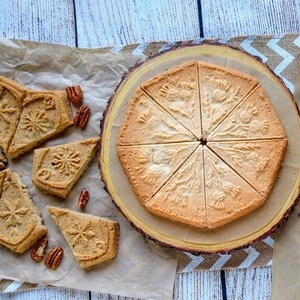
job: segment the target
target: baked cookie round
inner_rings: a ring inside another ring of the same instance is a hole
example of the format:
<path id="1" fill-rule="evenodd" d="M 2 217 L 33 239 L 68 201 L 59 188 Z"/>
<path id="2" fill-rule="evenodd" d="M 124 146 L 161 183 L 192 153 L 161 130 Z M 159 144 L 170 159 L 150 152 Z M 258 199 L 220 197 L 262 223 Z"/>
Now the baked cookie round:
<path id="1" fill-rule="evenodd" d="M 191 61 L 170 69 L 143 83 L 136 91 L 131 100 L 120 130 L 118 140 L 118 155 L 122 166 L 138 199 L 147 210 L 155 214 L 172 220 L 202 228 L 216 228 L 247 214 L 263 204 L 271 192 L 281 167 L 287 145 L 287 140 L 284 130 L 267 94 L 256 79 L 248 75 L 226 68 L 198 61 Z"/>

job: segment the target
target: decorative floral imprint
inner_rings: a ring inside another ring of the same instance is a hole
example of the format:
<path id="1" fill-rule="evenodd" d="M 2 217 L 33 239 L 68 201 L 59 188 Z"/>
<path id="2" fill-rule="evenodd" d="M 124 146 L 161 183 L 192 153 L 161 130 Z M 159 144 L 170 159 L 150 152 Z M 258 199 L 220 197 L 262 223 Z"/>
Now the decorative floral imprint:
<path id="1" fill-rule="evenodd" d="M 71 242 L 73 246 L 77 245 L 80 241 L 87 244 L 92 238 L 96 236 L 96 234 L 91 228 L 91 221 L 87 221 L 85 224 L 81 225 L 80 225 L 78 221 L 77 222 L 71 223 L 72 228 L 66 231 L 72 237 L 72 241 Z"/>
<path id="2" fill-rule="evenodd" d="M 169 100 L 169 108 L 172 112 L 177 113 L 186 118 L 188 118 L 193 121 L 195 112 L 195 105 L 194 101 L 190 101 L 195 93 L 196 91 L 196 84 L 182 81 L 179 81 L 178 77 L 171 80 L 171 85 L 165 84 L 161 87 L 160 92 L 160 96 L 164 97 Z"/>
<path id="3" fill-rule="evenodd" d="M 178 135 L 183 136 L 181 135 L 186 135 L 188 136 L 189 134 L 184 132 L 180 132 L 176 126 L 177 125 L 173 123 L 167 118 L 163 118 L 152 115 L 154 114 L 149 110 L 148 110 L 141 113 L 138 119 L 138 122 L 143 124 L 147 123 L 147 127 L 149 130 L 149 134 L 151 139 L 161 138 L 164 139 L 169 139 Z"/>
<path id="4" fill-rule="evenodd" d="M 224 116 L 228 113 L 228 110 L 222 107 L 229 105 L 231 107 L 233 104 L 238 102 L 240 98 L 237 96 L 239 92 L 240 88 L 237 86 L 235 87 L 228 82 L 228 81 L 216 78 L 213 76 L 208 76 L 205 78 L 213 84 L 213 88 L 203 85 L 201 92 L 202 100 L 202 109 L 208 120 L 207 129 L 209 129 L 215 124 L 222 120 Z"/>
<path id="5" fill-rule="evenodd" d="M 166 200 L 170 199 L 175 205 L 179 205 L 182 207 L 188 207 L 188 199 L 193 195 L 201 193 L 202 188 L 202 184 L 201 167 L 200 155 L 198 152 L 198 156 L 194 159 L 196 160 L 191 161 L 183 166 L 178 174 L 178 179 L 173 181 L 169 183 L 165 190 L 167 194 Z"/>
<path id="6" fill-rule="evenodd" d="M 205 161 L 209 166 L 206 179 L 206 187 L 212 187 L 214 182 L 217 185 L 213 187 L 215 190 L 212 196 L 214 200 L 211 206 L 217 209 L 223 209 L 225 206 L 225 201 L 228 197 L 235 198 L 240 194 L 241 188 L 240 186 L 236 185 L 229 181 L 226 181 L 226 171 L 224 167 L 217 162 L 219 161 L 210 158 Z"/>
<path id="7" fill-rule="evenodd" d="M 79 152 L 74 150 L 75 149 L 70 149 L 67 147 L 59 147 L 57 151 L 54 153 L 52 163 L 53 167 L 58 170 L 61 174 L 69 176 L 72 172 L 74 175 L 79 168 L 80 168 L 80 161 L 81 161 Z"/>
<path id="8" fill-rule="evenodd" d="M 266 120 L 261 121 L 253 120 L 254 116 L 257 116 L 259 112 L 254 104 L 248 103 L 245 108 L 237 117 L 230 119 L 230 123 L 226 126 L 222 132 L 218 133 L 218 136 L 231 136 L 239 138 L 244 138 L 249 136 L 249 133 L 255 133 L 255 134 L 259 133 L 266 134 L 269 129 L 269 122 Z"/>
<path id="9" fill-rule="evenodd" d="M 14 202 L 10 202 L 6 200 L 4 200 L 4 206 L 1 212 L 0 211 L 0 216 L 4 221 L 4 223 L 8 229 L 10 226 L 16 227 L 16 225 L 22 225 L 24 221 L 25 216 L 27 213 L 29 209 L 24 207 L 22 207 L 20 199 L 16 199 Z"/>
<path id="10" fill-rule="evenodd" d="M 24 124 L 21 129 L 31 131 L 33 134 L 40 135 L 48 131 L 48 130 L 51 126 L 48 123 L 48 118 L 47 116 L 42 110 L 38 109 L 32 109 L 27 111 L 24 115 Z"/>
<path id="11" fill-rule="evenodd" d="M 153 148 L 149 149 L 145 149 L 138 158 L 139 165 L 135 168 L 145 182 L 149 184 L 156 184 L 159 179 L 164 177 L 168 175 L 171 170 L 171 166 L 174 160 L 180 151 L 176 152 L 177 151 L 164 151 L 159 148 Z"/>
<path id="12" fill-rule="evenodd" d="M 259 176 L 260 173 L 264 171 L 268 164 L 269 160 L 269 159 L 258 154 L 255 150 L 260 149 L 260 145 L 254 143 L 250 145 L 245 143 L 241 144 L 236 144 L 231 147 L 221 146 L 217 147 L 229 154 L 233 161 L 240 167 L 241 167 L 245 164 L 250 165 L 248 166 L 254 167 L 257 173 L 256 176 Z"/>

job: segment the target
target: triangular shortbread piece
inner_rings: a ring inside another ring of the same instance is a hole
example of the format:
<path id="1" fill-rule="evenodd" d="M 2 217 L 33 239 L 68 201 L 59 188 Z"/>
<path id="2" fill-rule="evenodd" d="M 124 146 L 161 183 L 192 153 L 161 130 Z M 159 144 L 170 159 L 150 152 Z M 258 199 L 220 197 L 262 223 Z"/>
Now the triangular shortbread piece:
<path id="1" fill-rule="evenodd" d="M 175 68 L 170 69 L 164 72 L 145 83 L 140 87 L 148 94 L 160 105 L 166 110 L 177 120 L 187 128 L 199 139 L 202 137 L 200 114 L 199 92 L 198 71 L 197 62 L 194 61 L 182 64 Z"/>
<path id="2" fill-rule="evenodd" d="M 168 179 L 172 176 L 188 157 L 189 157 L 199 144 L 199 142 L 183 143 L 165 144 L 153 145 L 131 146 L 118 146 L 118 154 L 123 168 L 130 182 L 137 197 L 143 205 L 151 198 Z"/>
<path id="3" fill-rule="evenodd" d="M 106 219 L 83 213 L 76 212 L 61 208 L 48 206 L 48 209 L 52 217 L 64 236 L 81 268 L 88 268 L 113 258 L 117 255 L 118 251 L 119 229 L 119 223 Z"/>
<path id="4" fill-rule="evenodd" d="M 72 113 L 66 96 L 66 92 L 60 91 L 28 91 L 23 103 L 23 110 L 13 139 L 8 151 L 8 155 L 10 158 L 14 158 L 32 149 L 36 146 L 47 140 L 61 132 L 69 126 L 73 124 Z"/>
<path id="5" fill-rule="evenodd" d="M 167 182 L 154 196 L 150 201 L 146 203 L 146 209 L 153 213 L 167 218 L 176 221 L 202 228 L 206 227 L 205 195 L 204 190 L 204 180 L 203 157 L 203 153 L 202 146 L 199 146 L 195 152 L 190 157 Z"/>
<path id="6" fill-rule="evenodd" d="M 250 76 L 230 69 L 204 63 L 199 63 L 200 93 L 201 102 L 202 124 L 203 136 L 206 138 L 226 117 L 238 104 L 258 83 L 256 79 Z"/>
<path id="7" fill-rule="evenodd" d="M 287 139 L 283 139 L 279 140 L 265 140 L 247 141 L 239 142 L 235 141 L 231 142 L 210 142 L 206 145 L 210 148 L 242 177 L 260 193 L 265 197 L 268 197 L 272 189 L 277 176 L 282 164 L 282 160 L 284 156 L 287 144 Z"/>
<path id="8" fill-rule="evenodd" d="M 60 197 L 65 198 L 83 173 L 87 168 L 89 163 L 92 159 L 96 151 L 99 138 L 94 138 L 57 146 L 53 147 L 37 149 L 34 152 L 34 156 L 32 176 L 32 181 L 36 186 Z"/>
<path id="9" fill-rule="evenodd" d="M 234 140 L 260 139 L 271 138 L 285 138 L 285 133 L 278 117 L 272 106 L 271 102 L 261 86 L 258 86 L 247 98 L 242 101 L 224 121 L 208 138 L 209 141 Z"/>
<path id="10" fill-rule="evenodd" d="M 161 143 L 195 141 L 196 137 L 163 110 L 140 89 L 138 89 L 135 95 L 132 99 L 120 131 L 118 143 L 120 145 L 154 144 Z"/>
<path id="11" fill-rule="evenodd" d="M 42 219 L 39 211 L 32 201 L 18 174 L 11 172 L 8 168 L 0 173 L 0 243 L 11 250 L 17 253 L 22 253 L 30 247 L 42 236 L 47 232 L 47 228 L 42 223 Z"/>
<path id="12" fill-rule="evenodd" d="M 207 216 L 207 226 L 210 228 L 214 228 L 234 220 L 245 215 L 260 206 L 265 202 L 266 197 L 263 197 L 253 188 L 217 156 L 205 146 L 204 149 L 205 173 L 206 202 Z"/>
<path id="13" fill-rule="evenodd" d="M 6 153 L 13 137 L 19 121 L 22 110 L 22 106 L 23 100 L 26 94 L 26 90 L 25 87 L 17 83 L 2 76 L 0 76 L 0 146 Z"/>

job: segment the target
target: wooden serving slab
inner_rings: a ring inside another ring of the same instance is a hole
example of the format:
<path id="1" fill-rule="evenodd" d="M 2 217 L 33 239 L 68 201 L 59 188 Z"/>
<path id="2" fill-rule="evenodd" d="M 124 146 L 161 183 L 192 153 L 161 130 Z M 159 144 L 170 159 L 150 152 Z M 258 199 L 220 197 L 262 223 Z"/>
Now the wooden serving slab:
<path id="1" fill-rule="evenodd" d="M 298 109 L 291 94 L 280 79 L 264 64 L 256 58 L 244 52 L 224 45 L 209 44 L 177 48 L 150 59 L 135 68 L 125 76 L 110 100 L 101 125 L 101 141 L 99 159 L 99 165 L 103 181 L 106 189 L 121 212 L 136 229 L 144 235 L 160 244 L 192 252 L 225 252 L 249 245 L 257 239 L 274 231 L 285 219 L 298 199 L 300 183 L 300 126 Z M 118 133 L 126 112 L 128 104 L 135 91 L 142 83 L 165 70 L 191 60 L 204 61 L 244 72 L 257 78 L 269 96 L 286 132 L 288 139 L 288 147 L 281 171 L 271 194 L 267 201 L 263 206 L 246 216 L 214 230 L 208 230 L 204 231 L 197 228 L 168 220 L 149 213 L 138 201 L 120 164 L 117 153 L 117 141 Z"/>

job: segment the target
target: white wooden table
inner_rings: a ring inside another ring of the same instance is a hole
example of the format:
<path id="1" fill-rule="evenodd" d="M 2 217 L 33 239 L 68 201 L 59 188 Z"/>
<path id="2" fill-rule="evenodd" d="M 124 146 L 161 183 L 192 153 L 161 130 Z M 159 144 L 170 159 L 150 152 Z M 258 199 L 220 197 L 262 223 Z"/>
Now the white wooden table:
<path id="1" fill-rule="evenodd" d="M 4 37 L 63 44 L 71 46 L 90 48 L 124 45 L 134 43 L 142 43 L 162 40 L 171 42 L 181 40 L 203 37 L 230 37 L 239 35 L 260 34 L 274 34 L 279 35 L 292 32 L 300 32 L 300 2 L 296 0 L 187 0 L 42 0 L 35 1 L 29 0 L 0 0 L 1 13 L 0 22 L 0 36 Z M 206 271 L 186 273 L 177 275 L 175 283 L 174 294 L 174 299 L 270 299 L 272 267 L 252 269 L 239 269 L 222 272 L 218 271 Z M 0 299 L 99 299 L 124 299 L 126 298 L 60 288 L 53 288 L 34 291 L 0 295 Z"/>

